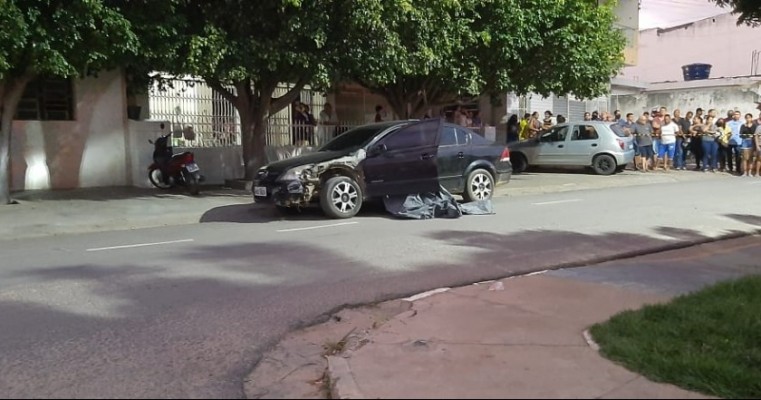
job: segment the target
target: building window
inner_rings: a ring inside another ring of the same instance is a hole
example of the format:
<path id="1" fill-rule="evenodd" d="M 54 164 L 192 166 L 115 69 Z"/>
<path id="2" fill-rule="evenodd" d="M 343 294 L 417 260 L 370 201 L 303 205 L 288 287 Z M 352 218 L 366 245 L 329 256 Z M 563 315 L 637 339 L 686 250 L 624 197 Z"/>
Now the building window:
<path id="1" fill-rule="evenodd" d="M 28 84 L 22 97 L 19 103 L 15 119 L 20 120 L 41 120 L 45 121 L 66 120 L 74 120 L 73 103 L 73 85 L 71 79 L 63 78 L 38 78 Z"/>

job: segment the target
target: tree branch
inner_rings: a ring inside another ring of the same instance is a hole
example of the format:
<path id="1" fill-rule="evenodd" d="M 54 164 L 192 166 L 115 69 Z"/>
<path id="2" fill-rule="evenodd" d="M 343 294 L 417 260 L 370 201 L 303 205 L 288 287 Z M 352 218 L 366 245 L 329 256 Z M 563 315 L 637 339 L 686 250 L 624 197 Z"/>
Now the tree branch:
<path id="1" fill-rule="evenodd" d="M 238 101 L 238 97 L 230 90 L 221 83 L 218 79 L 212 78 L 203 78 L 209 86 L 218 93 L 225 99 L 234 105 L 236 105 Z"/>
<path id="2" fill-rule="evenodd" d="M 300 94 L 302 90 L 306 84 L 306 80 L 304 78 L 300 78 L 292 88 L 288 92 L 281 96 L 276 98 L 272 98 L 269 108 L 270 115 L 274 114 L 283 109 L 293 102 Z M 271 97 L 272 92 L 270 92 Z"/>

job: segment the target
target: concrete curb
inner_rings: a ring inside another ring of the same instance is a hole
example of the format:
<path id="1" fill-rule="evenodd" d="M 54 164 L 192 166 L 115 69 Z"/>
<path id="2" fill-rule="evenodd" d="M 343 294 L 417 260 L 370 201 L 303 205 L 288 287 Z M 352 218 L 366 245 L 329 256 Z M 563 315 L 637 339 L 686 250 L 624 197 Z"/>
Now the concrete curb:
<path id="1" fill-rule="evenodd" d="M 337 356 L 328 356 L 327 359 L 331 399 L 365 399 L 364 395 L 361 393 L 352 373 L 347 359 Z"/>

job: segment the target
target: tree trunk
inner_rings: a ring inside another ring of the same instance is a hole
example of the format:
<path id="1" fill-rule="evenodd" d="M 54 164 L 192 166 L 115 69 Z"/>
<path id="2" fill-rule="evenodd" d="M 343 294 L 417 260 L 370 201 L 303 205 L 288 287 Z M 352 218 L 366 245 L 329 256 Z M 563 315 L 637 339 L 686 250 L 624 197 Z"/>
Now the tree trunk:
<path id="1" fill-rule="evenodd" d="M 233 104 L 239 114 L 241 122 L 241 137 L 242 155 L 244 167 L 245 179 L 252 179 L 258 169 L 267 164 L 266 149 L 266 142 L 267 124 L 269 116 L 280 111 L 291 104 L 298 96 L 305 85 L 306 81 L 300 80 L 285 94 L 277 98 L 272 97 L 279 83 L 275 80 L 252 83 L 252 79 L 245 79 L 234 82 L 235 94 L 227 89 L 218 79 L 206 78 L 206 82 L 216 91 Z"/>
<path id="2" fill-rule="evenodd" d="M 32 75 L 27 74 L 13 80 L 0 82 L 0 116 L 0 205 L 11 204 L 10 191 L 10 166 L 12 130 L 12 124 L 17 108 L 19 102 L 22 96 L 27 83 L 32 79 Z"/>

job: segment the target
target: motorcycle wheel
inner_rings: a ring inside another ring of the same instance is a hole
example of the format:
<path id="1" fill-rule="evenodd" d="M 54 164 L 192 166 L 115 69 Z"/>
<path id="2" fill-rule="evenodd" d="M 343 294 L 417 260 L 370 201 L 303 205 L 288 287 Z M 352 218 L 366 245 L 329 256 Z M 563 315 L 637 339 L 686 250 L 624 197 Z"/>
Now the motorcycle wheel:
<path id="1" fill-rule="evenodd" d="M 183 171 L 184 178 L 190 194 L 195 196 L 199 194 L 200 192 L 199 182 L 198 177 L 194 174 L 190 173 L 186 171 Z"/>
<path id="2" fill-rule="evenodd" d="M 149 170 L 149 179 L 152 184 L 156 187 L 160 189 L 166 190 L 172 188 L 172 184 L 168 184 L 164 182 L 162 170 L 156 168 Z"/>

